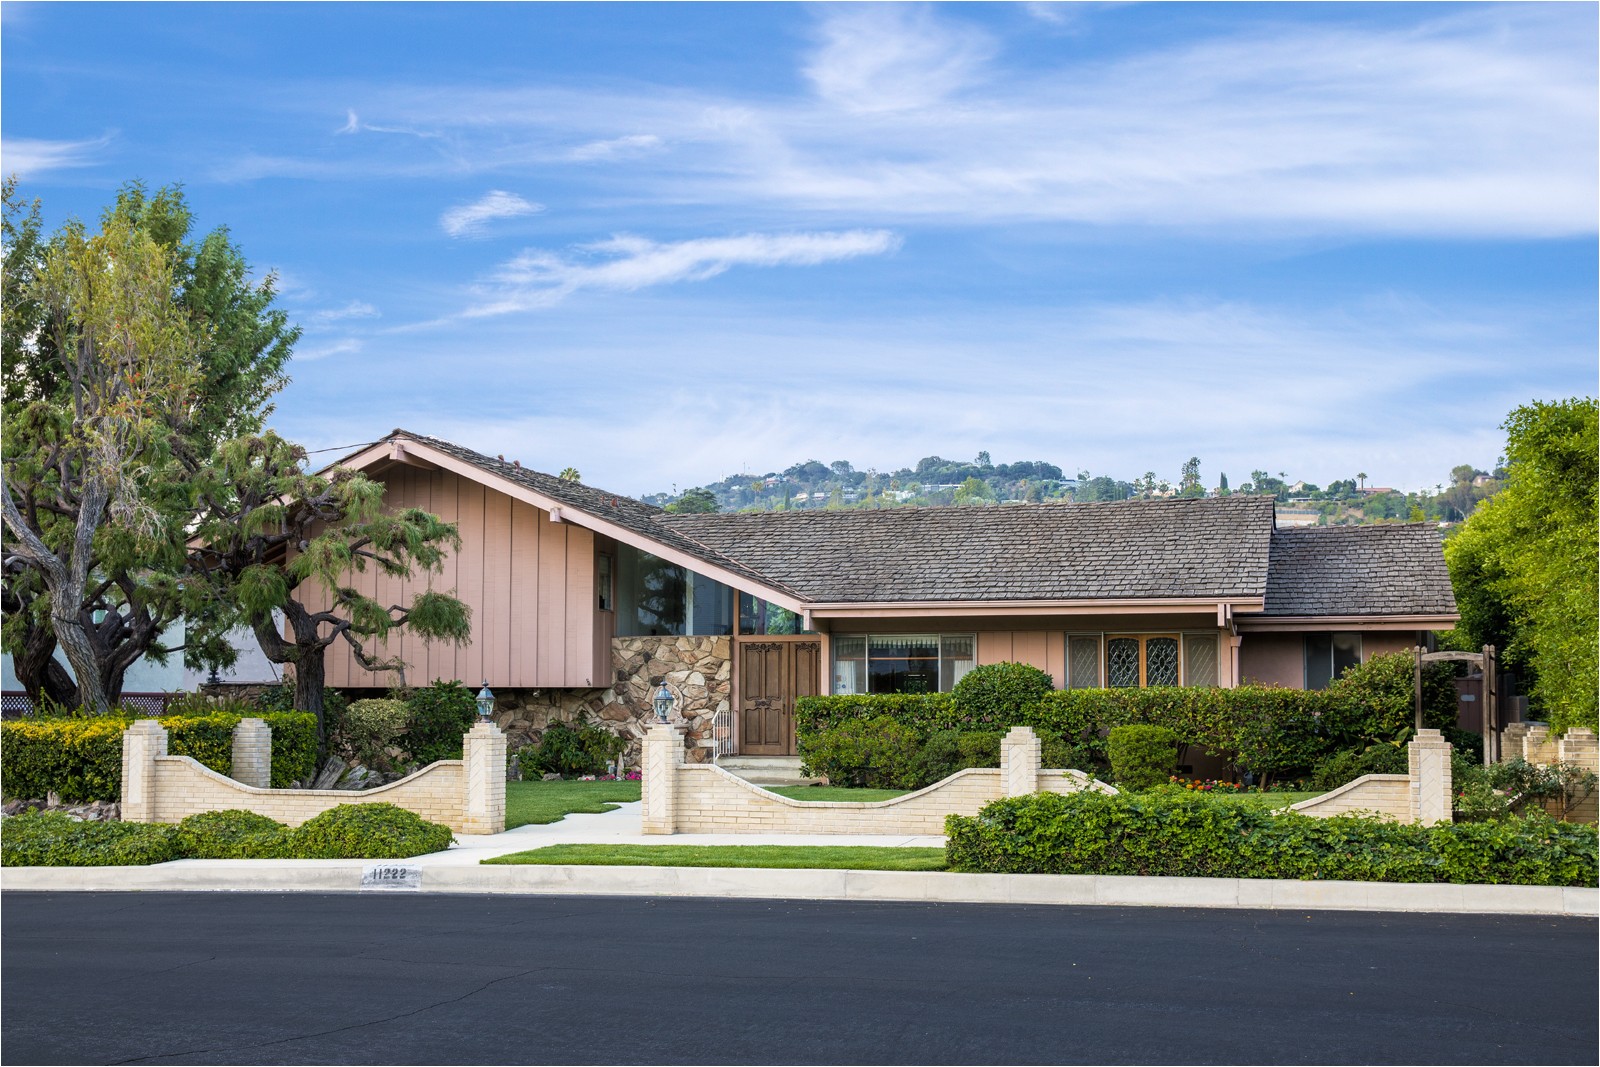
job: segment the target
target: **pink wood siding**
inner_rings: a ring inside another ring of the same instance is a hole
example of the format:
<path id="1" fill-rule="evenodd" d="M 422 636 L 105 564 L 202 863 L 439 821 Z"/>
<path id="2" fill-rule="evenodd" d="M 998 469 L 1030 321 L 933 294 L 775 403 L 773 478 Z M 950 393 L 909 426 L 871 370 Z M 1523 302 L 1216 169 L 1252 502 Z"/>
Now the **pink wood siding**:
<path id="1" fill-rule="evenodd" d="M 387 604 L 409 604 L 414 594 L 427 588 L 454 593 L 472 608 L 472 638 L 467 646 L 425 642 L 407 633 L 374 647 L 379 654 L 405 659 L 409 684 L 425 685 L 437 678 L 459 680 L 473 689 L 486 680 L 492 687 L 602 687 L 608 680 L 612 615 L 596 611 L 594 533 L 572 524 L 552 522 L 546 512 L 448 472 L 395 465 L 382 472 L 389 507 L 421 507 L 457 524 L 463 541 L 459 551 L 448 554 L 442 571 L 405 580 L 381 576 L 373 569 L 351 576 L 351 585 Z M 338 687 L 367 688 L 388 686 L 394 678 L 362 670 L 341 640 L 327 649 L 327 684 Z M 326 595 L 314 590 L 305 600 L 310 605 L 326 603 Z"/>

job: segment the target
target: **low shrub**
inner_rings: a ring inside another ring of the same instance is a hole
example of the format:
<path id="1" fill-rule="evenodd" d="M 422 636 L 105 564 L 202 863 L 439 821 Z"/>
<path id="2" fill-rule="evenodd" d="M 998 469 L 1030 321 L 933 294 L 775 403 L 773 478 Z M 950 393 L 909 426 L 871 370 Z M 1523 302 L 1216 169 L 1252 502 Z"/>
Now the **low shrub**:
<path id="1" fill-rule="evenodd" d="M 0 866 L 109 866 L 146 865 L 181 858 L 184 854 L 177 827 L 163 824 L 144 824 L 109 821 L 78 821 L 61 812 L 28 812 L 3 819 L 0 825 Z"/>
<path id="2" fill-rule="evenodd" d="M 1169 789 L 1139 794 L 1043 793 L 991 802 L 975 817 L 949 816 L 946 821 L 947 857 L 951 870 L 975 872 L 1132 875 L 1593 886 L 1597 877 L 1597 840 L 1595 827 L 1560 823 L 1542 815 L 1480 824 L 1405 825 L 1364 817 L 1313 818 L 1305 815 L 1272 813 L 1252 805 L 1220 803 L 1202 796 Z"/>
<path id="3" fill-rule="evenodd" d="M 1003 734 L 992 732 L 963 733 L 952 729 L 935 733 L 925 741 L 918 742 L 905 776 L 896 784 L 887 787 L 917 789 L 931 785 L 961 770 L 976 767 L 999 767 Z"/>
<path id="4" fill-rule="evenodd" d="M 801 741 L 800 750 L 804 773 L 813 776 L 825 776 L 832 785 L 874 788 L 909 788 L 906 783 L 918 780 L 918 759 L 924 740 L 915 730 L 887 715 L 869 720 L 853 720 Z"/>
<path id="5" fill-rule="evenodd" d="M 1596 791 L 1598 776 L 1582 767 L 1572 764 L 1534 765 L 1519 757 L 1485 767 L 1480 762 L 1454 754 L 1452 762 L 1452 780 L 1455 794 L 1454 809 L 1458 821 L 1481 821 L 1499 819 L 1529 807 L 1561 817 Z"/>
<path id="6" fill-rule="evenodd" d="M 567 777 L 585 775 L 598 775 L 606 772 L 608 762 L 616 759 L 626 747 L 626 741 L 610 731 L 587 723 L 570 724 L 559 721 L 548 724 L 537 744 L 526 746 L 518 752 L 519 765 L 525 778 L 554 773 Z"/>
<path id="7" fill-rule="evenodd" d="M 1120 787 L 1133 790 L 1149 789 L 1168 782 L 1176 768 L 1178 747 L 1178 736 L 1166 727 L 1146 725 L 1129 725 L 1113 728 L 1110 732 L 1108 746 L 1113 778 Z"/>
<path id="8" fill-rule="evenodd" d="M 397 745 L 410 723 L 411 711 L 405 700 L 387 698 L 356 700 L 349 705 L 341 719 L 338 731 L 330 736 L 333 747 L 347 757 L 364 766 L 381 770 L 393 770 L 393 762 L 388 750 Z"/>
<path id="9" fill-rule="evenodd" d="M 1408 774 L 1408 756 L 1406 748 L 1387 744 L 1375 744 L 1362 749 L 1352 749 L 1339 752 L 1319 762 L 1312 772 L 1312 788 L 1329 792 L 1367 774 Z"/>
<path id="10" fill-rule="evenodd" d="M 197 813 L 182 820 L 177 827 L 181 849 L 186 858 L 235 859 L 289 858 L 292 854 L 293 834 L 288 827 L 265 816 L 238 809 Z"/>
<path id="11" fill-rule="evenodd" d="M 403 858 L 446 850 L 454 838 L 449 827 L 425 820 L 411 811 L 384 802 L 341 805 L 312 818 L 293 832 L 293 855 L 298 858 Z"/>
<path id="12" fill-rule="evenodd" d="M 412 759 L 417 763 L 426 765 L 441 760 L 463 758 L 463 736 L 473 726 L 476 716 L 475 694 L 458 682 L 437 680 L 431 686 L 413 691 L 407 699 L 410 715 L 407 743 Z"/>
<path id="13" fill-rule="evenodd" d="M 946 729 L 978 729 L 979 725 L 959 715 L 950 693 L 929 693 L 925 694 L 867 694 L 803 697 L 796 700 L 795 717 L 797 737 L 802 745 L 809 736 L 851 721 L 889 716 L 910 726 L 924 736 Z"/>
<path id="14" fill-rule="evenodd" d="M 73 803 L 120 799 L 122 734 L 136 717 L 117 713 L 98 716 L 36 716 L 0 723 L 0 790 L 6 797 L 43 798 L 54 791 L 62 801 Z M 231 774 L 232 731 L 242 716 L 232 712 L 215 711 L 205 714 L 169 715 L 158 720 L 168 732 L 168 753 L 188 756 L 221 774 Z M 272 786 L 279 789 L 309 778 L 314 771 L 316 751 L 315 717 L 307 713 L 261 713 L 272 732 Z"/>
<path id="15" fill-rule="evenodd" d="M 1012 662 L 977 665 L 954 684 L 951 696 L 956 712 L 972 723 L 991 727 L 1014 724 L 1025 708 L 1037 702 L 1055 688 L 1051 676 L 1038 668 L 1027 664 Z"/>

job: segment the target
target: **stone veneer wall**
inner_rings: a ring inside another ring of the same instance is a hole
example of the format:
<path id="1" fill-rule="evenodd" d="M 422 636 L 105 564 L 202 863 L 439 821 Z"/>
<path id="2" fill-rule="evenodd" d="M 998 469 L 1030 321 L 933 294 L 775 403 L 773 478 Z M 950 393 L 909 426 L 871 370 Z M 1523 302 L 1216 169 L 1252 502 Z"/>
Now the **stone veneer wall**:
<path id="1" fill-rule="evenodd" d="M 713 751 L 712 728 L 715 716 L 731 707 L 731 638 L 724 636 L 614 637 L 612 645 L 613 684 L 603 689 L 496 690 L 496 723 L 506 732 L 511 750 L 537 741 L 550 722 L 588 719 L 616 732 L 627 740 L 626 765 L 635 769 L 640 766 L 642 737 L 654 719 L 652 696 L 663 680 L 676 698 L 672 721 L 683 728 L 686 762 L 710 763 Z"/>

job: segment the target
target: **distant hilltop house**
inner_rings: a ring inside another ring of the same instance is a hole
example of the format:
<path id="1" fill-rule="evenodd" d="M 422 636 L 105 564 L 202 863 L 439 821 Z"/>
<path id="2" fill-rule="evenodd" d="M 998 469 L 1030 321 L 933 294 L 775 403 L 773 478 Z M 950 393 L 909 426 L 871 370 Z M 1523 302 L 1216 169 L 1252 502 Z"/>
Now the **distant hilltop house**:
<path id="1" fill-rule="evenodd" d="M 1250 496 L 1109 503 L 672 514 L 619 494 L 548 475 L 435 438 L 399 430 L 339 462 L 385 483 L 388 505 L 422 507 L 459 526 L 462 543 L 438 574 L 399 580 L 370 571 L 352 576 L 352 584 L 385 603 L 403 602 L 424 582 L 454 593 L 472 607 L 472 639 L 461 648 L 402 633 L 376 652 L 409 662 L 408 680 L 455 679 L 496 690 L 498 719 L 514 736 L 539 730 L 552 717 L 590 716 L 636 738 L 651 716 L 651 696 L 666 684 L 694 760 L 722 753 L 781 756 L 795 753 L 794 701 L 806 695 L 945 691 L 977 664 L 1019 660 L 1049 672 L 1058 687 L 1236 686 L 1245 680 L 1314 689 L 1375 654 L 1409 648 L 1458 620 L 1437 528 L 1428 523 L 1291 529 L 1276 521 L 1271 497 Z M 382 690 L 392 678 L 366 672 L 337 644 L 328 650 L 328 684 Z"/>

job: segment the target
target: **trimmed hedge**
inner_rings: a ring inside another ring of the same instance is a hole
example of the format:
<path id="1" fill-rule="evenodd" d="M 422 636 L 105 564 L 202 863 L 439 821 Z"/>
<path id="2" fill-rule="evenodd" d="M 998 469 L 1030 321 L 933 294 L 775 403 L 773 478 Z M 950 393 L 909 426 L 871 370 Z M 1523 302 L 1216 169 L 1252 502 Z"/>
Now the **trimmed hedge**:
<path id="1" fill-rule="evenodd" d="M 973 872 L 1087 874 L 1446 883 L 1477 883 L 1594 886 L 1597 876 L 1597 838 L 1594 826 L 1560 823 L 1543 816 L 1487 822 L 1417 826 L 1351 816 L 1323 819 L 1296 814 L 1273 814 L 1258 807 L 1158 789 L 1144 794 L 1044 793 L 992 802 L 975 817 L 947 816 L 947 857 L 951 870 Z"/>
<path id="2" fill-rule="evenodd" d="M 413 761 L 425 765 L 442 760 L 463 758 L 464 734 L 473 727 L 477 714 L 475 694 L 457 681 L 436 680 L 431 686 L 413 691 L 406 699 L 412 715 L 406 741 Z"/>
<path id="3" fill-rule="evenodd" d="M 84 803 L 99 800 L 120 800 L 122 734 L 135 719 L 132 715 L 117 714 L 91 717 L 33 717 L 0 723 L 0 792 L 9 797 L 43 798 L 53 791 L 65 802 Z M 232 730 L 243 716 L 229 711 L 204 715 L 167 716 L 157 720 L 168 732 L 168 753 L 189 756 L 224 775 L 231 775 Z M 316 756 L 316 718 L 308 713 L 289 712 L 260 715 L 272 729 L 272 788 L 283 788 L 313 775 Z"/>
<path id="4" fill-rule="evenodd" d="M 1178 742 L 1176 734 L 1166 727 L 1146 725 L 1129 725 L 1112 728 L 1108 740 L 1108 751 L 1116 784 L 1126 789 L 1143 790 L 1167 783 L 1177 768 Z"/>
<path id="5" fill-rule="evenodd" d="M 28 812 L 0 821 L 0 864 L 7 866 L 75 866 L 144 865 L 186 858 L 349 858 L 398 859 L 448 849 L 454 832 L 389 803 L 339 805 L 293 830 L 266 817 L 238 809 L 192 815 L 177 825 L 75 820 L 62 812 Z"/>
<path id="6" fill-rule="evenodd" d="M 844 722 L 889 715 L 927 738 L 938 731 L 1003 732 L 1015 725 L 1027 725 L 1046 736 L 1054 735 L 1100 764 L 1108 763 L 1107 734 L 1117 726 L 1140 724 L 1162 726 L 1174 731 L 1180 744 L 1192 745 L 1262 775 L 1307 770 L 1336 751 L 1399 738 L 1413 723 L 1412 658 L 1407 652 L 1372 658 L 1320 692 L 1250 685 L 1230 689 L 1195 687 L 1118 688 L 1052 691 L 1010 714 L 963 704 L 955 694 L 865 695 L 800 698 L 796 703 L 797 732 L 803 745 L 808 736 Z M 1424 674 L 1424 722 L 1433 729 L 1455 726 L 1456 696 L 1448 665 L 1434 663 Z"/>

